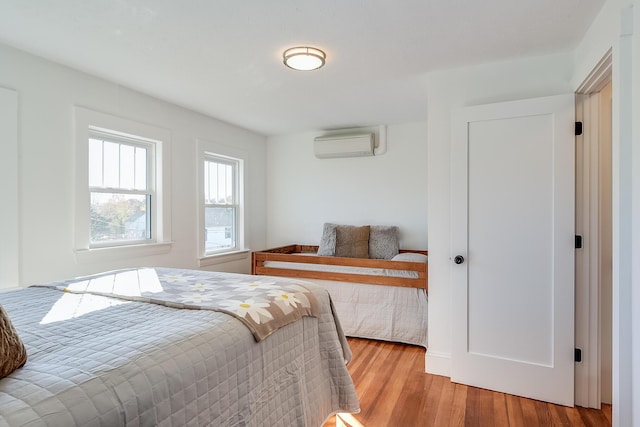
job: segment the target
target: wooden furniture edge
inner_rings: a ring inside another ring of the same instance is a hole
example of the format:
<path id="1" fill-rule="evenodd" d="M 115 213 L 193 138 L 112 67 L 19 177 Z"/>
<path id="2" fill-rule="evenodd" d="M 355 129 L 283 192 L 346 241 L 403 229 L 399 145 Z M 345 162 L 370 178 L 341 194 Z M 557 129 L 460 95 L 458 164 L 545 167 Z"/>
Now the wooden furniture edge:
<path id="1" fill-rule="evenodd" d="M 380 259 L 354 258 L 327 256 L 300 257 L 295 255 L 301 253 L 317 253 L 318 246 L 293 244 L 265 250 L 252 252 L 252 275 L 266 275 L 286 277 L 340 281 L 355 283 L 362 283 L 423 289 L 428 292 L 428 264 L 426 263 Z M 357 267 L 376 268 L 414 271 L 418 273 L 418 278 L 411 278 L 348 273 L 317 271 L 275 268 L 263 266 L 265 261 L 273 261 L 309 264 L 331 265 Z M 400 253 L 416 253 L 428 255 L 428 251 L 422 250 L 402 249 Z"/>

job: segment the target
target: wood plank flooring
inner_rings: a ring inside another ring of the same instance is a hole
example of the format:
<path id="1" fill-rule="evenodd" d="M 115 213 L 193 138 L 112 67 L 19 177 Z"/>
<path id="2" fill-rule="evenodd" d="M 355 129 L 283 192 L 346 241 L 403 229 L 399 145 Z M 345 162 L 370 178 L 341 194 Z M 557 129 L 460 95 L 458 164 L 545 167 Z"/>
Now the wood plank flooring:
<path id="1" fill-rule="evenodd" d="M 348 338 L 354 357 L 349 367 L 360 400 L 361 414 L 339 414 L 330 418 L 323 427 L 376 427 L 399 426 L 403 427 L 454 426 L 536 427 L 541 426 L 611 426 L 611 405 L 603 405 L 602 411 L 577 407 L 569 408 L 453 383 L 446 377 L 424 374 L 425 349 L 421 347 L 352 338 Z"/>

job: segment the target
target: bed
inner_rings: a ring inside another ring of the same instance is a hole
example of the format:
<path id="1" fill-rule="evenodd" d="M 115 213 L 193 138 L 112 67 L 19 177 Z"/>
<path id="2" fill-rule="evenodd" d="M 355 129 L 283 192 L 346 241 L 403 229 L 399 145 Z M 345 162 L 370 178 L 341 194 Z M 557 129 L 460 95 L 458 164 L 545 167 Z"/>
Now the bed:
<path id="1" fill-rule="evenodd" d="M 312 283 L 289 279 L 163 268 L 144 268 L 123 270 L 1 293 L 0 301 L 27 349 L 28 359 L 25 365 L 0 380 L 0 425 L 181 426 L 269 426 L 274 425 L 319 426 L 334 412 L 359 412 L 358 399 L 346 367 L 351 355 L 327 291 Z M 275 311 L 285 313 L 285 321 Z"/>
<path id="2" fill-rule="evenodd" d="M 398 254 L 391 259 L 376 259 L 318 255 L 320 246 L 294 244 L 252 253 L 252 274 L 305 279 L 321 285 L 329 291 L 346 336 L 399 342 L 427 347 L 428 282 L 427 267 L 427 251 L 417 250 L 398 250 Z"/>

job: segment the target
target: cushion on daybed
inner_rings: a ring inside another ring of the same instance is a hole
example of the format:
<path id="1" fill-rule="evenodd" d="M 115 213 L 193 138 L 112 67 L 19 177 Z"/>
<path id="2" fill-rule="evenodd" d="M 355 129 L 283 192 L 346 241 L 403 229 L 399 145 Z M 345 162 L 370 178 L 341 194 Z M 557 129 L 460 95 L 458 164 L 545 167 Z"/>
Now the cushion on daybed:
<path id="1" fill-rule="evenodd" d="M 360 226 L 340 225 L 326 222 L 323 226 L 323 231 L 317 254 L 320 256 L 335 256 L 380 259 L 391 259 L 399 253 L 399 228 L 396 226 L 374 225 L 370 226 Z M 360 246 L 356 249 L 356 239 Z M 368 247 L 364 248 L 365 239 Z"/>
<path id="2" fill-rule="evenodd" d="M 372 225 L 370 229 L 369 242 L 369 257 L 373 259 L 391 259 L 399 253 L 399 230 L 397 226 L 392 226 Z"/>
<path id="3" fill-rule="evenodd" d="M 395 261 L 417 262 L 426 263 L 428 259 L 426 255 L 418 253 L 404 252 L 406 253 L 400 253 L 396 255 L 391 259 Z"/>
<path id="4" fill-rule="evenodd" d="M 369 258 L 369 242 L 370 226 L 336 226 L 336 235 L 335 256 L 340 257 L 363 258 Z"/>
<path id="5" fill-rule="evenodd" d="M 320 256 L 335 256 L 336 242 L 336 229 L 337 225 L 330 223 L 325 223 L 323 226 L 323 232 L 317 254 Z"/>
<path id="6" fill-rule="evenodd" d="M 5 310 L 0 305 L 0 378 L 4 378 L 15 370 L 21 367 L 26 363 L 27 355 L 25 347 L 18 335 Z"/>

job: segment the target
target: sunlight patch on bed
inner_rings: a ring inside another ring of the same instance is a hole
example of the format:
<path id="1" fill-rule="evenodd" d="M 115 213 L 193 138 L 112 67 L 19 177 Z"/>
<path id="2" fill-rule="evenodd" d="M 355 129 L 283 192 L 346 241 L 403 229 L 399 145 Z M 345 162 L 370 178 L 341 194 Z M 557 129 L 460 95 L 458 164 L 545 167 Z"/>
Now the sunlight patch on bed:
<path id="1" fill-rule="evenodd" d="M 142 268 L 103 274 L 85 279 L 80 279 L 67 285 L 64 293 L 42 320 L 39 324 L 45 324 L 73 319 L 89 313 L 124 304 L 132 302 L 102 295 L 116 294 L 125 297 L 140 297 L 143 292 L 154 293 L 162 292 L 163 288 L 155 270 L 151 268 Z"/>
<path id="2" fill-rule="evenodd" d="M 162 286 L 154 268 L 140 268 L 113 273 L 109 273 L 85 280 L 80 280 L 70 284 L 66 288 L 71 292 L 89 292 L 96 293 L 113 294 L 125 296 L 141 296 L 143 292 L 154 293 L 163 292 Z"/>
<path id="3" fill-rule="evenodd" d="M 124 304 L 130 303 L 130 301 L 121 300 L 97 295 L 87 294 L 64 293 L 55 303 L 49 311 L 40 322 L 40 324 L 48 324 L 68 320 L 82 316 L 89 313 Z"/>

